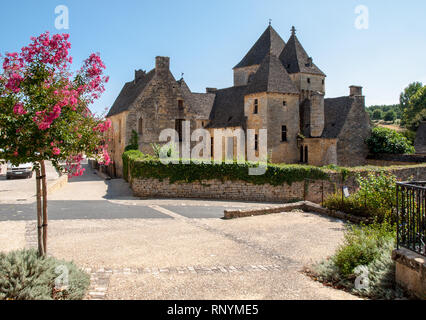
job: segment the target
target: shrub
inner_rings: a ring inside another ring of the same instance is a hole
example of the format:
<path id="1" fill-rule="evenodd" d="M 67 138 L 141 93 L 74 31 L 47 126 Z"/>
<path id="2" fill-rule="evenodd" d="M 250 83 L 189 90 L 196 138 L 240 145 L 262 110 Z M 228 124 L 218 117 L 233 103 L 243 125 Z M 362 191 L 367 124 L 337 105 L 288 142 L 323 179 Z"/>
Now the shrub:
<path id="1" fill-rule="evenodd" d="M 130 140 L 130 144 L 129 145 L 125 147 L 125 152 L 135 150 L 139 150 L 138 133 L 134 130 L 132 130 L 132 135 Z"/>
<path id="2" fill-rule="evenodd" d="M 397 286 L 395 282 L 395 264 L 391 257 L 392 252 L 395 247 L 396 231 L 390 224 L 382 223 L 384 224 L 375 224 L 368 226 L 352 226 L 346 231 L 343 244 L 339 247 L 334 256 L 313 266 L 312 270 L 319 281 L 331 282 L 336 286 L 345 288 L 355 294 L 375 299 L 393 299 L 398 297 L 402 297 L 402 292 Z M 361 270 L 368 276 L 368 285 L 364 288 L 355 288 L 355 281 Z"/>
<path id="3" fill-rule="evenodd" d="M 367 144 L 371 153 L 376 154 L 410 154 L 415 152 L 414 147 L 410 143 L 406 137 L 399 133 L 394 130 L 386 128 L 381 127 L 377 127 L 373 129 L 372 134 L 366 141 Z"/>
<path id="4" fill-rule="evenodd" d="M 372 114 L 372 119 L 375 120 L 381 120 L 383 118 L 382 111 L 378 110 L 375 110 Z"/>
<path id="5" fill-rule="evenodd" d="M 39 257 L 37 250 L 22 250 L 8 253 L 9 254 L 0 253 L 0 300 L 78 300 L 83 299 L 90 283 L 90 279 L 88 275 L 79 269 L 72 263 L 58 260 L 51 257 Z M 60 291 L 55 289 L 55 279 L 60 275 L 54 270 L 61 266 L 65 266 L 68 270 L 68 288 Z"/>
<path id="6" fill-rule="evenodd" d="M 390 111 L 386 112 L 384 116 L 384 120 L 387 121 L 391 122 L 395 121 L 397 116 L 395 112 L 393 111 Z"/>
<path id="7" fill-rule="evenodd" d="M 189 183 L 197 181 L 210 180 L 218 180 L 245 181 L 256 185 L 269 184 L 276 186 L 286 183 L 290 185 L 294 182 L 301 181 L 305 179 L 320 180 L 322 179 L 327 180 L 328 176 L 325 170 L 317 167 L 301 165 L 284 165 L 268 164 L 266 173 L 262 175 L 249 175 L 249 168 L 253 168 L 258 166 L 258 164 L 249 162 L 239 163 L 235 162 L 231 163 L 214 163 L 210 164 L 196 163 L 192 161 L 187 164 L 180 159 L 176 165 L 172 163 L 165 165 L 156 157 L 145 155 L 138 151 L 131 151 L 123 154 L 123 174 L 125 178 L 129 172 L 132 178 L 152 178 L 160 180 L 169 179 L 171 183 Z"/>
<path id="8" fill-rule="evenodd" d="M 373 218 L 378 222 L 387 221 L 393 222 L 393 211 L 396 206 L 396 177 L 392 174 L 383 172 L 375 173 L 369 172 L 367 176 L 357 175 L 357 182 L 360 186 L 358 191 L 347 198 L 343 197 L 341 193 L 337 193 L 328 197 L 324 202 L 324 206 L 330 209 L 342 211 L 349 214 L 362 217 Z"/>

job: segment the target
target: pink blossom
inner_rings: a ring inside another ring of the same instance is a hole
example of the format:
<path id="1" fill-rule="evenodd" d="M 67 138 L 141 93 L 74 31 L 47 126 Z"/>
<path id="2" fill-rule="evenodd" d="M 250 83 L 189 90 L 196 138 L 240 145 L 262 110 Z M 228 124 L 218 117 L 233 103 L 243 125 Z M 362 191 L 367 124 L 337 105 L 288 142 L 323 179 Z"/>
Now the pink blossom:
<path id="1" fill-rule="evenodd" d="M 55 147 L 54 147 L 52 151 L 53 155 L 59 155 L 61 151 L 59 148 Z"/>
<path id="2" fill-rule="evenodd" d="M 23 115 L 27 114 L 27 111 L 26 111 L 21 103 L 17 103 L 14 107 L 13 111 L 14 111 L 15 114 Z"/>

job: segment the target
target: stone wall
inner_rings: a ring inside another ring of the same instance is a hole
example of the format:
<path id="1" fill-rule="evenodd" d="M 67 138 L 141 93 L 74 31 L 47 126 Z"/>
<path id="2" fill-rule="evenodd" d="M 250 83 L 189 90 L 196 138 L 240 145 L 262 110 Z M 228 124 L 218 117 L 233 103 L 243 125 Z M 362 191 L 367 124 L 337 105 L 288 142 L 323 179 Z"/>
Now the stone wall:
<path id="1" fill-rule="evenodd" d="M 421 299 L 426 300 L 426 257 L 421 256 L 409 250 L 402 248 L 394 251 L 392 257 L 396 264 L 396 281 L 406 292 L 415 297 Z"/>
<path id="2" fill-rule="evenodd" d="M 188 183 L 175 183 L 171 184 L 167 179 L 160 181 L 156 179 L 132 179 L 131 186 L 135 196 L 146 198 L 195 198 L 248 201 L 271 202 L 286 202 L 298 200 L 305 200 L 320 203 L 329 195 L 334 193 L 344 185 L 348 187 L 352 194 L 357 188 L 355 177 L 351 176 L 342 184 L 342 178 L 340 173 L 329 173 L 329 180 L 306 181 L 292 183 L 292 186 L 285 184 L 278 186 L 273 186 L 268 184 L 262 185 L 256 185 L 242 181 L 224 181 L 216 180 Z M 406 180 L 412 177 L 416 180 L 426 180 L 426 165 L 420 166 L 401 168 L 392 168 L 392 172 L 401 180 Z"/>

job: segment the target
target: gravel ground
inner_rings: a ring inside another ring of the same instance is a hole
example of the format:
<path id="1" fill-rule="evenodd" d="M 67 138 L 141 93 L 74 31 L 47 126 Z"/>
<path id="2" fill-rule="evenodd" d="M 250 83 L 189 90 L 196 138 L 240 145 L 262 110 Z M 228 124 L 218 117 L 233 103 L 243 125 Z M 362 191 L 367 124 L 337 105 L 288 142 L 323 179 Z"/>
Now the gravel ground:
<path id="1" fill-rule="evenodd" d="M 0 222 L 0 252 L 7 252 L 24 248 L 26 244 L 25 239 L 25 230 L 26 222 Z"/>
<path id="2" fill-rule="evenodd" d="M 244 273 L 201 275 L 177 275 L 165 276 L 137 275 L 136 277 L 127 275 L 112 275 L 109 291 L 106 298 L 112 300 L 132 299 L 139 300 L 252 300 L 355 300 L 359 298 L 344 292 L 332 289 L 315 282 L 298 272 L 280 272 L 260 273 Z"/>
<path id="3" fill-rule="evenodd" d="M 272 262 L 271 258 L 255 254 L 249 249 L 217 234 L 205 232 L 196 227 L 181 221 L 153 219 L 154 220 L 120 220 L 58 221 L 51 221 L 50 226 L 50 252 L 59 258 L 73 260 L 80 265 L 87 267 L 133 268 L 142 267 L 162 267 L 223 264 L 224 265 L 260 263 Z"/>

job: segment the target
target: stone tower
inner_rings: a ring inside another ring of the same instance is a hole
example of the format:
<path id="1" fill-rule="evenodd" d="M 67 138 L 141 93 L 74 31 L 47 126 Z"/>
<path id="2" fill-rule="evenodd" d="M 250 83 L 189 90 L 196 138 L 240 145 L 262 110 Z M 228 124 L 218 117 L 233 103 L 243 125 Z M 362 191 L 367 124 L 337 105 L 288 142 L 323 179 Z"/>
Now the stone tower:
<path id="1" fill-rule="evenodd" d="M 301 114 L 303 114 L 301 126 L 305 130 L 301 130 L 304 134 L 314 138 L 321 137 L 324 129 L 324 106 L 325 84 L 325 79 L 326 75 L 313 63 L 313 58 L 308 55 L 296 36 L 296 29 L 292 26 L 291 35 L 280 56 L 280 60 L 290 76 L 290 77 L 300 92 L 301 108 L 305 108 L 305 110 L 301 110 Z"/>

